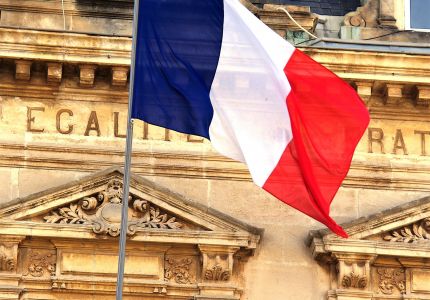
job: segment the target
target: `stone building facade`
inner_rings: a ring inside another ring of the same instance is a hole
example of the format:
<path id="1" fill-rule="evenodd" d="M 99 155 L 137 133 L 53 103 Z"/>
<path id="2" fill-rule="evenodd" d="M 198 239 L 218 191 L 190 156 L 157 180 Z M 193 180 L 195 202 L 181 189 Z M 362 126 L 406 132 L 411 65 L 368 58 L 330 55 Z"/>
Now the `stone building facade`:
<path id="1" fill-rule="evenodd" d="M 279 300 L 430 299 L 430 184 L 430 138 L 429 109 L 430 91 L 429 36 L 427 32 L 408 30 L 405 16 L 407 0 L 364 0 L 344 15 L 320 15 L 304 4 L 284 6 L 300 26 L 320 38 L 314 39 L 299 27 L 274 3 L 241 0 L 254 14 L 313 58 L 335 72 L 355 88 L 369 108 L 372 120 L 356 151 L 350 171 L 332 205 L 332 215 L 352 237 L 347 240 L 336 237 L 315 221 L 283 204 L 255 186 L 243 165 L 218 155 L 207 141 L 135 121 L 131 192 L 128 202 L 130 219 L 125 288 L 125 299 Z M 122 171 L 127 104 L 132 0 L 70 0 L 58 1 L 36 0 L 0 0 L 0 299 L 83 299 L 114 299 L 118 229 L 118 210 L 122 202 Z M 327 1 L 337 12 L 336 2 Z"/>

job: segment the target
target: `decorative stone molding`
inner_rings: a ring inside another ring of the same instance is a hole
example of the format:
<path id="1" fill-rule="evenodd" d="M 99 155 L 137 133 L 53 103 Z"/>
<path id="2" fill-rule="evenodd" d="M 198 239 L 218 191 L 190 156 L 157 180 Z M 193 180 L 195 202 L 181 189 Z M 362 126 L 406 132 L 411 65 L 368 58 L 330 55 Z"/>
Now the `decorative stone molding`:
<path id="1" fill-rule="evenodd" d="M 31 74 L 31 69 L 32 61 L 19 59 L 20 60 L 15 60 L 15 68 L 16 66 L 15 74 L 15 78 L 18 80 L 23 80 L 27 81 L 30 80 Z"/>
<path id="2" fill-rule="evenodd" d="M 373 84 L 375 84 L 371 81 L 359 81 L 354 84 L 357 86 L 357 92 L 359 95 L 363 100 L 363 101 L 367 102 L 370 100 L 372 93 Z"/>
<path id="3" fill-rule="evenodd" d="M 6 293 L 3 288 L 13 286 L 25 290 L 25 297 L 29 299 L 48 299 L 55 295 L 71 295 L 75 298 L 83 299 L 89 296 L 102 299 L 115 297 L 118 240 L 104 234 L 96 235 L 93 231 L 94 222 L 102 220 L 108 227 L 119 212 L 116 205 L 128 203 L 130 221 L 149 230 L 137 230 L 127 244 L 127 251 L 124 288 L 128 296 L 137 299 L 162 298 L 167 300 L 182 299 L 205 299 L 240 300 L 243 289 L 242 281 L 246 257 L 253 255 L 262 231 L 216 211 L 195 204 L 179 194 L 142 177 L 131 174 L 130 190 L 131 196 L 127 202 L 123 198 L 122 184 L 123 172 L 121 168 L 111 168 L 58 187 L 7 203 L 0 210 L 0 253 L 6 253 L 8 257 L 16 257 L 10 250 L 19 251 L 19 260 L 15 259 L 16 268 L 12 271 L 0 271 L 0 299 L 20 299 Z M 168 222 L 174 214 L 174 221 L 184 225 L 178 230 L 172 230 Z M 14 232 L 19 232 L 26 237 L 8 238 Z"/>
<path id="4" fill-rule="evenodd" d="M 417 85 L 416 88 L 416 93 L 415 102 L 417 106 L 422 107 L 429 107 L 430 99 L 430 86 L 426 85 Z"/>
<path id="5" fill-rule="evenodd" d="M 396 20 L 394 16 L 395 12 L 395 3 L 393 3 L 397 0 L 379 0 L 379 15 L 378 22 L 380 27 L 390 29 L 397 29 Z"/>
<path id="6" fill-rule="evenodd" d="M 309 6 L 282 5 L 270 4 L 264 4 L 263 9 L 258 12 L 258 16 L 264 23 L 270 27 L 276 32 L 283 37 L 287 36 L 286 35 L 287 31 L 302 31 L 287 15 L 284 11 L 278 9 L 281 7 L 285 8 L 291 15 L 302 27 L 311 32 L 314 32 L 318 21 L 318 15 L 311 13 Z"/>
<path id="7" fill-rule="evenodd" d="M 97 66 L 93 65 L 81 65 L 79 66 L 80 72 L 80 86 L 85 87 L 91 87 L 94 85 L 95 73 Z"/>
<path id="8" fill-rule="evenodd" d="M 115 86 L 121 87 L 126 86 L 128 78 L 128 72 L 129 68 L 127 67 L 112 67 L 112 85 Z"/>
<path id="9" fill-rule="evenodd" d="M 368 284 L 370 280 L 370 263 L 376 257 L 365 255 L 357 255 L 350 253 L 337 253 L 333 255 L 337 261 L 337 266 L 338 286 L 344 289 L 356 289 L 363 290 L 368 288 Z"/>
<path id="10" fill-rule="evenodd" d="M 0 252 L 0 271 L 13 271 L 16 269 L 17 265 L 17 263 L 16 258 L 15 258 L 4 252 Z"/>
<path id="11" fill-rule="evenodd" d="M 385 241 L 394 242 L 413 243 L 417 243 L 427 241 L 427 243 L 430 239 L 430 218 L 426 218 L 410 225 L 405 226 L 399 229 L 394 230 L 389 232 L 388 234 L 384 234 L 383 238 Z"/>
<path id="12" fill-rule="evenodd" d="M 49 250 L 37 249 L 39 250 L 30 250 L 26 253 L 24 265 L 23 276 L 35 277 L 37 278 L 54 276 L 56 269 L 56 255 L 55 251 Z"/>
<path id="13" fill-rule="evenodd" d="M 192 274 L 192 265 L 196 263 L 193 258 L 189 257 L 180 258 L 168 257 L 165 260 L 165 281 L 172 281 L 179 284 L 190 284 L 195 283 L 196 277 L 195 279 L 195 274 Z"/>
<path id="14" fill-rule="evenodd" d="M 328 269 L 333 280 L 328 295 L 330 300 L 353 299 L 423 299 L 423 295 L 430 295 L 430 277 L 429 264 L 430 250 L 429 246 L 430 232 L 430 196 L 351 222 L 342 226 L 349 235 L 349 239 L 342 239 L 325 230 L 312 233 L 312 240 L 310 244 L 314 258 L 319 261 Z M 337 263 L 337 269 L 332 267 L 333 263 Z"/>
<path id="15" fill-rule="evenodd" d="M 220 257 L 218 256 L 215 258 L 216 264 L 211 268 L 206 269 L 204 276 L 205 281 L 206 280 L 213 281 L 227 281 L 231 278 L 231 272 L 232 271 L 223 269 L 223 268 L 219 262 L 220 261 Z"/>
<path id="16" fill-rule="evenodd" d="M 90 197 L 86 197 L 76 202 L 50 212 L 43 218 L 46 223 L 75 224 L 91 224 L 95 234 L 107 234 L 114 237 L 118 236 L 120 232 L 120 223 L 121 209 L 123 201 L 123 185 L 121 180 L 114 179 L 108 182 L 104 190 Z M 137 228 L 170 229 L 180 229 L 184 224 L 174 217 L 160 210 L 160 208 L 151 204 L 146 200 L 130 196 L 128 203 L 131 216 L 127 231 L 128 235 L 135 235 Z"/>
<path id="17" fill-rule="evenodd" d="M 57 84 L 61 83 L 62 77 L 62 63 L 56 63 L 51 62 L 47 63 L 47 81 L 51 83 L 55 83 Z"/>
<path id="18" fill-rule="evenodd" d="M 404 294 L 406 293 L 406 277 L 404 269 L 388 268 L 377 268 L 378 278 L 378 284 L 379 292 L 386 295 L 393 295 L 395 290 L 398 290 L 399 293 Z"/>
<path id="19" fill-rule="evenodd" d="M 216 247 L 205 245 L 199 245 L 199 248 L 202 254 L 203 259 L 202 274 L 202 278 L 206 281 L 217 281 L 219 282 L 228 281 L 231 279 L 233 272 L 233 263 L 234 261 L 233 256 L 239 249 L 236 247 Z"/>
<path id="20" fill-rule="evenodd" d="M 378 23 L 377 23 L 379 7 L 379 0 L 370 0 L 363 6 L 358 8 L 356 11 L 346 14 L 344 18 L 344 25 L 348 26 L 357 27 L 376 27 Z"/>
<path id="21" fill-rule="evenodd" d="M 351 273 L 343 276 L 341 285 L 345 288 L 355 288 L 362 289 L 366 288 L 368 283 L 368 279 L 367 276 L 362 276 L 357 274 L 356 275 L 354 271 L 351 271 Z"/>
<path id="22" fill-rule="evenodd" d="M 399 105 L 403 97 L 403 89 L 404 85 L 402 84 L 392 84 L 388 83 L 387 82 L 386 87 L 384 94 L 385 104 L 390 105 Z"/>
<path id="23" fill-rule="evenodd" d="M 0 239 L 0 271 L 9 273 L 13 273 L 17 270 L 18 260 L 18 245 L 20 241 L 22 241 L 23 237 L 17 236 L 5 236 Z"/>

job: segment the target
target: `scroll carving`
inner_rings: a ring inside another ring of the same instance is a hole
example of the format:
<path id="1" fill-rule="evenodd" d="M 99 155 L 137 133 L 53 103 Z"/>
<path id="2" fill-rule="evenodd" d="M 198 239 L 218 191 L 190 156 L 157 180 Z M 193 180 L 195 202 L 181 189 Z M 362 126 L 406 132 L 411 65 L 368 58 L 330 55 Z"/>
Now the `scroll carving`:
<path id="1" fill-rule="evenodd" d="M 370 0 L 363 6 L 358 8 L 356 11 L 346 14 L 344 20 L 344 25 L 348 26 L 359 27 L 377 27 L 377 22 L 379 7 L 379 0 Z"/>
<path id="2" fill-rule="evenodd" d="M 67 206 L 63 207 L 51 212 L 43 218 L 48 223 L 73 224 L 87 224 L 92 225 L 93 231 L 97 234 L 108 234 L 114 237 L 119 235 L 120 231 L 120 223 L 121 209 L 123 198 L 123 188 L 122 181 L 118 179 L 112 179 L 107 185 L 104 191 L 90 197 L 86 197 Z M 133 235 L 138 228 L 179 229 L 185 225 L 174 217 L 164 212 L 146 200 L 130 197 L 128 200 L 130 220 L 128 225 L 127 232 L 128 235 Z"/>
<path id="3" fill-rule="evenodd" d="M 204 279 L 212 281 L 227 281 L 230 279 L 231 275 L 231 274 L 230 270 L 224 270 L 221 265 L 218 264 L 207 270 L 206 269 Z"/>
<path id="4" fill-rule="evenodd" d="M 25 276 L 39 277 L 50 276 L 54 276 L 56 269 L 56 257 L 55 253 L 43 251 L 31 251 L 28 256 L 28 259 Z"/>
<path id="5" fill-rule="evenodd" d="M 16 259 L 12 257 L 10 257 L 5 253 L 1 253 L 0 256 L 0 270 L 3 271 L 12 271 L 16 269 Z"/>
<path id="6" fill-rule="evenodd" d="M 191 267 L 193 263 L 192 258 L 181 258 L 183 259 L 166 258 L 165 263 L 165 280 L 168 281 L 174 280 L 177 284 L 190 284 L 195 282 L 194 277 L 191 273 Z"/>
<path id="7" fill-rule="evenodd" d="M 384 268 L 376 269 L 379 277 L 378 287 L 380 292 L 387 295 L 392 295 L 396 289 L 402 294 L 406 294 L 406 279 L 404 270 L 400 269 Z"/>
<path id="8" fill-rule="evenodd" d="M 430 218 L 427 218 L 420 221 L 396 230 L 391 231 L 390 233 L 383 236 L 383 239 L 390 242 L 416 243 L 420 242 L 424 242 L 430 240 Z"/>
<path id="9" fill-rule="evenodd" d="M 367 287 L 368 281 L 366 276 L 362 276 L 357 274 L 353 271 L 348 275 L 344 275 L 342 279 L 342 286 L 345 288 L 354 288 L 363 289 Z"/>

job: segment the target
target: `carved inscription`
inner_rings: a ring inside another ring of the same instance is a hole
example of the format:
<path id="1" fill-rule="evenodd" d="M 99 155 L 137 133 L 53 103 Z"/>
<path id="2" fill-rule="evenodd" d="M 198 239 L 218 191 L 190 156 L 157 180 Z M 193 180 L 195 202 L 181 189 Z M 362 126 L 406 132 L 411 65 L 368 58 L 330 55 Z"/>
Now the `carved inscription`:
<path id="1" fill-rule="evenodd" d="M 369 127 L 367 134 L 368 149 L 368 153 L 378 153 L 383 154 L 387 153 L 386 150 L 396 155 L 408 155 L 409 153 L 406 140 L 405 135 L 401 129 L 396 129 L 395 133 L 391 137 L 387 136 L 382 128 Z M 420 149 L 419 153 L 413 153 L 422 156 L 426 156 L 429 154 L 427 152 L 428 146 L 426 145 L 428 141 L 427 136 L 430 135 L 430 131 L 420 130 L 414 130 L 413 135 L 409 134 L 408 136 L 409 140 L 413 137 L 418 145 L 420 145 Z"/>
<path id="2" fill-rule="evenodd" d="M 179 284 L 190 284 L 195 282 L 194 276 L 191 273 L 191 267 L 193 263 L 193 258 L 182 258 L 177 259 L 173 258 L 166 258 L 165 263 L 165 280 L 168 281 L 174 280 L 173 281 Z"/>
<path id="3" fill-rule="evenodd" d="M 53 211 L 44 217 L 45 222 L 49 223 L 72 224 L 88 224 L 92 225 L 93 231 L 98 234 L 108 234 L 111 236 L 118 236 L 120 232 L 120 223 L 121 209 L 123 198 L 123 188 L 122 181 L 118 179 L 113 179 L 107 185 L 105 190 L 90 197 L 85 197 L 78 201 Z M 130 218 L 127 231 L 128 235 L 133 235 L 138 228 L 178 229 L 183 228 L 183 223 L 179 221 L 174 217 L 160 210 L 160 208 L 153 205 L 146 200 L 138 198 L 129 197 L 128 201 Z"/>
<path id="4" fill-rule="evenodd" d="M 379 277 L 378 286 L 380 292 L 387 295 L 392 295 L 396 290 L 402 294 L 406 294 L 406 279 L 404 270 L 400 269 L 386 268 L 378 268 L 377 271 Z"/>
<path id="5" fill-rule="evenodd" d="M 63 135 L 78 134 L 86 136 L 102 136 L 106 129 L 101 126 L 101 122 L 102 120 L 97 111 L 91 111 L 88 116 L 84 116 L 85 131 L 77 132 L 76 128 L 79 123 L 75 123 L 83 117 L 76 114 L 70 109 L 61 108 L 56 111 L 55 116 L 55 131 Z M 35 107 L 27 106 L 27 117 L 26 122 L 27 132 L 36 133 L 43 133 L 48 132 L 44 125 L 44 120 L 46 111 L 46 107 Z M 126 113 L 121 113 L 117 111 L 113 113 L 112 118 L 113 138 L 125 138 L 126 136 L 125 128 L 126 120 Z M 151 131 L 150 126 L 144 122 L 142 134 L 136 137 L 145 140 L 151 139 Z M 205 139 L 186 134 L 186 141 L 190 143 L 203 143 Z M 167 142 L 172 141 L 172 135 L 170 130 L 166 129 L 165 128 L 163 140 Z M 120 124 L 124 124 L 125 126 L 120 128 Z"/>
<path id="6" fill-rule="evenodd" d="M 412 243 L 416 243 L 424 241 L 428 241 L 430 238 L 430 217 L 420 221 L 396 230 L 391 231 L 390 233 L 383 236 L 383 239 L 387 241 L 394 242 Z"/>

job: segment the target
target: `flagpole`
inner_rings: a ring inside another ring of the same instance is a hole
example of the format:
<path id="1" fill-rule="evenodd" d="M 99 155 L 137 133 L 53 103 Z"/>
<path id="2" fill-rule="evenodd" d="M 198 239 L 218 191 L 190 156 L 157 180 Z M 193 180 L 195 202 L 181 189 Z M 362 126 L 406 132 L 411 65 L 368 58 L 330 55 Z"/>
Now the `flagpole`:
<path id="1" fill-rule="evenodd" d="M 126 138 L 125 161 L 124 169 L 123 190 L 122 212 L 121 217 L 121 222 L 119 243 L 118 267 L 116 293 L 116 300 L 123 300 L 123 295 L 124 271 L 125 265 L 126 240 L 128 223 L 128 206 L 129 192 L 130 174 L 131 158 L 133 134 L 133 121 L 131 117 L 133 95 L 134 85 L 135 65 L 137 33 L 138 22 L 139 0 L 134 0 L 134 2 L 132 36 L 132 49 L 131 53 L 130 76 L 128 106 L 127 131 Z"/>

